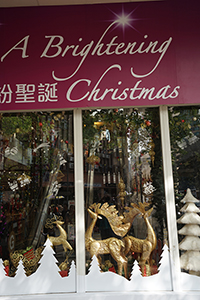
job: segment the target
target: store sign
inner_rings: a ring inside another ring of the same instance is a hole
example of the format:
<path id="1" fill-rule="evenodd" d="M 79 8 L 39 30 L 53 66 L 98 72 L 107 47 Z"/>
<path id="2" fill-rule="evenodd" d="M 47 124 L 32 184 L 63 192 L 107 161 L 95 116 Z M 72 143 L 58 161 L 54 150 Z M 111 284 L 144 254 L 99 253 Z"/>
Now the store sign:
<path id="1" fill-rule="evenodd" d="M 189 5 L 183 2 L 179 6 L 177 1 L 158 1 L 154 2 L 147 2 L 119 4 L 50 7 L 12 8 L 0 10 L 0 37 L 1 41 L 0 56 L 0 110 L 7 110 L 60 109 L 78 107 L 105 107 L 140 106 L 199 103 L 200 86 L 198 78 L 200 77 L 199 58 L 200 43 L 199 36 L 200 19 L 194 2 L 190 0 Z"/>

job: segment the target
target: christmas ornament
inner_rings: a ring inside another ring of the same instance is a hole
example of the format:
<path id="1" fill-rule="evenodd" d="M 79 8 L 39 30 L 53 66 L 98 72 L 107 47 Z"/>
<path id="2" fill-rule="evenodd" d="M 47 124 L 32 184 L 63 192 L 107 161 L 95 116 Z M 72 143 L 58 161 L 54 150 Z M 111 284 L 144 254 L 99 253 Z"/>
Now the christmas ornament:
<path id="1" fill-rule="evenodd" d="M 72 249 L 71 245 L 67 242 L 67 234 L 63 227 L 61 225 L 65 224 L 64 223 L 64 222 L 57 220 L 53 221 L 53 222 L 57 227 L 59 229 L 60 235 L 56 237 L 47 235 L 47 236 L 52 244 L 54 246 L 58 245 L 62 245 L 64 249 L 65 252 L 67 252 L 67 249 L 72 250 Z"/>
<path id="2" fill-rule="evenodd" d="M 121 201 L 122 205 L 123 208 L 124 206 L 124 201 L 126 194 L 125 189 L 125 185 L 122 178 L 121 177 L 119 184 L 118 183 L 119 193 L 119 197 Z"/>
<path id="3" fill-rule="evenodd" d="M 35 272 L 38 267 L 38 263 L 41 258 L 41 254 L 44 248 L 42 246 L 34 250 L 33 251 L 32 259 L 31 256 L 29 260 L 26 256 L 24 254 L 31 249 L 29 248 L 20 250 L 17 250 L 13 252 L 10 252 L 10 258 L 12 263 L 15 268 L 17 268 L 18 265 L 20 260 L 22 260 L 27 277 L 28 276 Z M 28 250 L 26 249 L 30 249 Z"/>
<path id="4" fill-rule="evenodd" d="M 31 177 L 27 175 L 24 173 L 20 176 L 18 176 L 17 181 L 19 182 L 21 187 L 25 187 L 23 186 L 30 184 L 31 180 Z"/>
<path id="5" fill-rule="evenodd" d="M 100 163 L 100 158 L 99 157 L 95 155 L 92 155 L 86 159 L 86 162 L 90 164 L 94 167 L 95 164 Z"/>
<path id="6" fill-rule="evenodd" d="M 3 264 L 5 268 L 4 269 L 7 277 L 8 275 L 9 277 L 9 269 L 10 267 L 9 260 L 4 260 Z"/>
<path id="7" fill-rule="evenodd" d="M 94 167 L 95 165 L 100 163 L 100 158 L 97 156 L 93 154 L 91 156 L 86 159 L 86 162 L 91 165 L 91 167 L 88 173 L 89 190 L 89 199 L 87 200 L 89 204 L 90 205 L 93 201 L 93 191 L 94 175 Z M 103 178 L 103 183 L 105 180 L 105 178 Z"/>
<path id="8" fill-rule="evenodd" d="M 152 164 L 154 167 L 155 154 L 155 150 L 154 152 L 155 145 L 152 139 L 149 143 L 150 149 L 149 154 L 151 158 Z"/>

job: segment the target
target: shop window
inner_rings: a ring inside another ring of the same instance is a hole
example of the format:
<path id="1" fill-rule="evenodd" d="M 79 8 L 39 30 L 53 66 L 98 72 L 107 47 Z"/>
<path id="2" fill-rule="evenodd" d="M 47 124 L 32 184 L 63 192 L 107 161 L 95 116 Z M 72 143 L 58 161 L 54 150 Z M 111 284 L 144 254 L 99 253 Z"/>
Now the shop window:
<path id="1" fill-rule="evenodd" d="M 162 268 L 162 258 L 164 246 L 167 242 L 167 236 L 165 202 L 163 185 L 162 158 L 160 137 L 159 114 L 158 108 L 141 109 L 125 108 L 123 109 L 106 109 L 88 110 L 83 112 L 84 172 L 85 206 L 85 216 L 86 232 L 85 236 L 86 250 L 86 273 L 90 281 L 87 286 L 87 290 L 116 290 L 123 286 L 121 281 L 118 287 L 115 280 L 107 280 L 100 288 L 100 284 L 104 281 L 97 276 L 98 269 L 101 274 L 107 272 L 120 275 L 130 281 L 134 278 L 136 272 L 144 277 L 153 277 L 159 274 Z M 145 290 L 148 284 L 140 283 L 140 288 Z M 133 284 L 130 289 L 135 289 Z M 111 285 L 115 281 L 115 287 Z"/>
<path id="2" fill-rule="evenodd" d="M 29 292 L 52 292 L 56 289 L 63 290 L 60 285 L 56 285 L 57 273 L 61 279 L 68 276 L 75 261 L 75 221 L 74 176 L 73 121 L 72 112 L 37 112 L 35 113 L 23 113 L 9 114 L 5 113 L 1 115 L 0 124 L 0 197 L 1 204 L 0 239 L 0 253 L 4 266 L 5 275 L 16 278 L 22 265 L 28 281 L 24 281 L 24 285 L 21 294 L 26 292 L 26 282 L 30 282 Z M 37 284 L 30 284 L 33 279 L 38 274 L 46 279 L 41 289 L 38 279 Z M 73 290 L 73 284 L 67 287 L 67 282 L 65 282 L 66 289 Z M 56 280 L 52 284 L 48 284 L 52 279 Z M 5 286 L 10 283 L 5 282 Z"/>
<path id="3" fill-rule="evenodd" d="M 169 109 L 170 128 L 172 159 L 173 167 L 174 185 L 176 204 L 177 221 L 179 245 L 180 261 L 181 270 L 184 274 L 182 277 L 182 283 L 184 279 L 184 290 L 189 285 L 190 290 L 193 286 L 194 287 L 190 280 L 197 280 L 196 276 L 200 276 L 200 237 L 200 219 L 199 215 L 200 211 L 200 192 L 199 188 L 200 184 L 200 173 L 199 169 L 200 155 L 200 107 L 196 106 L 197 107 L 173 107 Z M 187 275 L 196 275 L 195 278 Z M 199 290 L 199 281 L 198 279 L 197 284 Z"/>

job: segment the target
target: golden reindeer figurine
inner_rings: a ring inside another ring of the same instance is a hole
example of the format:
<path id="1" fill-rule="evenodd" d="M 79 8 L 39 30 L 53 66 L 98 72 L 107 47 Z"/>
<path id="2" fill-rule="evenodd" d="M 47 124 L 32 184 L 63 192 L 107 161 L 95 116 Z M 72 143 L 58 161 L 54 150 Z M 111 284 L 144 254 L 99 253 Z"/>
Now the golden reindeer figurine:
<path id="1" fill-rule="evenodd" d="M 124 267 L 124 272 L 126 279 L 127 277 L 127 259 L 124 255 L 124 244 L 121 240 L 114 237 L 112 237 L 102 240 L 95 240 L 92 236 L 93 230 L 98 218 L 101 211 L 100 206 L 101 206 L 100 202 L 99 204 L 92 204 L 89 209 L 88 207 L 88 212 L 90 216 L 92 219 L 91 223 L 87 230 L 85 234 L 85 238 L 86 250 L 90 252 L 91 257 L 96 256 L 100 264 L 101 259 L 100 255 L 103 254 L 110 254 L 117 263 L 118 267 L 118 274 L 122 276 L 122 271 Z"/>
<path id="2" fill-rule="evenodd" d="M 129 251 L 141 254 L 139 260 L 139 264 L 141 268 L 142 274 L 144 273 L 144 265 L 147 263 L 150 267 L 152 255 L 153 250 L 156 248 L 157 243 L 157 239 L 154 231 L 148 219 L 152 212 L 153 208 L 149 209 L 150 210 L 145 211 L 145 207 L 149 205 L 150 204 L 144 203 L 139 203 L 139 205 L 135 204 L 132 203 L 132 207 L 133 208 L 129 207 L 130 212 L 132 208 L 135 211 L 133 212 L 138 211 L 139 214 L 140 212 L 146 224 L 147 232 L 147 234 L 146 239 L 139 239 L 132 236 L 127 236 L 123 239 L 125 246 L 125 254 L 126 256 L 129 252 Z"/>
<path id="3" fill-rule="evenodd" d="M 110 253 L 113 258 L 114 258 L 118 265 L 118 272 L 121 276 L 123 267 L 124 267 L 125 278 L 127 278 L 127 260 L 126 255 L 131 251 L 140 254 L 139 263 L 141 267 L 142 274 L 144 274 L 144 266 L 147 262 L 150 265 L 151 258 L 153 250 L 156 248 L 157 242 L 156 236 L 154 231 L 148 219 L 152 212 L 153 208 L 146 211 L 145 208 L 150 205 L 147 203 L 139 203 L 139 205 L 132 203 L 130 207 L 125 207 L 126 210 L 123 215 L 119 216 L 117 211 L 114 205 L 109 206 L 108 202 L 103 204 L 104 205 L 93 203 L 88 210 L 88 211 L 92 219 L 90 226 L 89 226 L 85 235 L 86 247 L 87 251 L 89 251 L 91 256 L 96 255 L 100 262 L 100 255 Z M 122 240 L 113 237 L 103 240 L 97 240 L 93 239 L 92 234 L 95 225 L 98 217 L 101 217 L 98 215 L 102 215 L 106 217 L 114 233 L 119 236 L 123 238 Z M 140 213 L 146 223 L 147 233 L 146 239 L 142 239 L 136 238 L 132 236 L 126 235 L 130 229 L 132 225 L 134 218 Z"/>
<path id="4" fill-rule="evenodd" d="M 51 242 L 53 246 L 60 245 L 62 244 L 63 247 L 65 252 L 67 252 L 67 249 L 72 250 L 72 249 L 71 245 L 67 242 L 67 234 L 63 227 L 61 226 L 62 224 L 63 226 L 64 222 L 59 220 L 55 220 L 54 222 L 53 220 L 53 224 L 56 224 L 57 228 L 59 229 L 60 235 L 56 237 L 47 235 L 47 236 Z"/>

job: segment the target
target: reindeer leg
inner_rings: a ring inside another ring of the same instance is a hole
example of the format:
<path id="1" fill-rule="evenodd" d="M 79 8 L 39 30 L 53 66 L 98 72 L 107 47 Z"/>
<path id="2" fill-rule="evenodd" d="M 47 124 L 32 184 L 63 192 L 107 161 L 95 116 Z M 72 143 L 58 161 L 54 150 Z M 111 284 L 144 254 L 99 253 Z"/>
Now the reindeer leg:
<path id="1" fill-rule="evenodd" d="M 100 267 L 101 265 L 101 257 L 99 251 L 100 253 L 100 250 L 101 246 L 99 241 L 96 241 L 91 244 L 89 252 L 90 252 L 91 258 L 95 255 L 97 258 L 99 265 Z"/>
<path id="2" fill-rule="evenodd" d="M 148 262 L 149 265 L 149 260 L 152 249 L 152 246 L 150 242 L 146 241 L 143 245 L 143 250 L 142 254 L 140 258 L 139 264 L 141 268 L 142 274 L 143 276 L 144 274 L 144 267 L 146 262 Z"/>
<path id="3" fill-rule="evenodd" d="M 125 278 L 128 279 L 127 268 L 127 259 L 123 264 L 124 272 Z"/>
<path id="4" fill-rule="evenodd" d="M 131 249 L 132 244 L 131 240 L 128 236 L 123 239 L 123 240 L 125 247 L 124 254 L 127 255 Z"/>
<path id="5" fill-rule="evenodd" d="M 114 238 L 114 240 L 113 238 L 109 244 L 110 253 L 116 262 L 117 262 L 118 266 L 118 274 L 121 275 L 122 275 L 122 270 L 124 265 L 125 266 L 124 271 L 126 275 L 124 276 L 127 276 L 127 270 L 126 272 L 127 266 L 126 268 L 127 263 L 127 259 L 125 257 L 122 253 L 122 249 L 124 248 L 124 245 L 122 241 Z"/>
<path id="6" fill-rule="evenodd" d="M 139 264 L 141 269 L 142 276 L 144 276 L 144 269 L 145 263 L 144 262 L 140 262 Z"/>
<path id="7" fill-rule="evenodd" d="M 123 266 L 121 262 L 119 261 L 117 262 L 118 268 L 118 274 L 121 275 L 122 275 L 122 268 Z"/>

